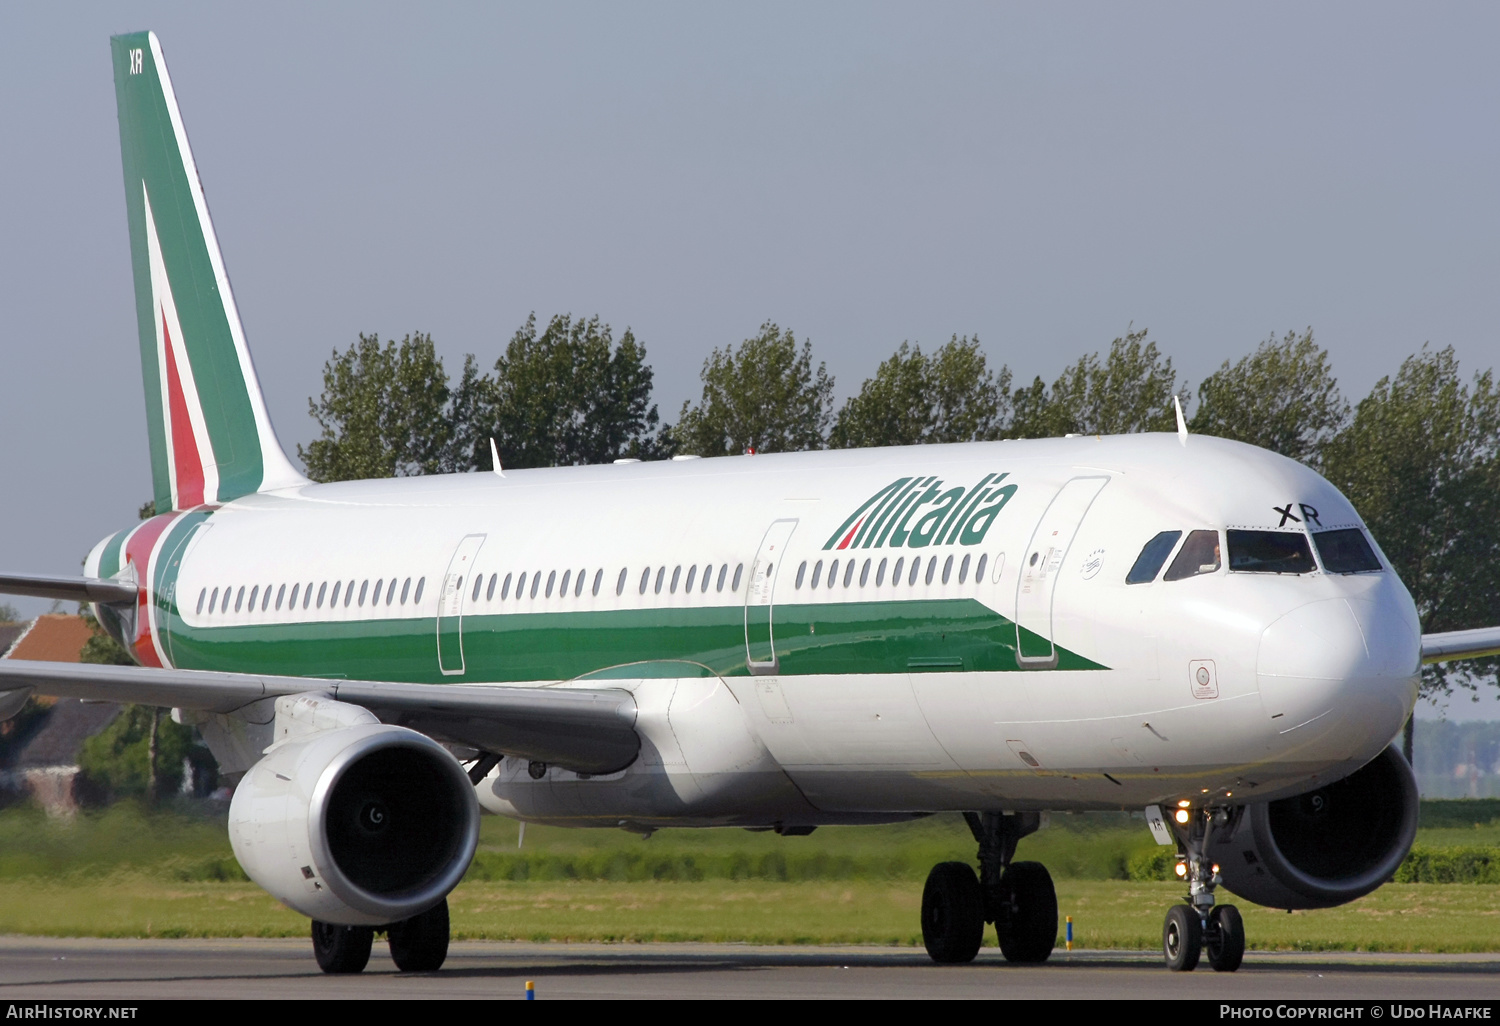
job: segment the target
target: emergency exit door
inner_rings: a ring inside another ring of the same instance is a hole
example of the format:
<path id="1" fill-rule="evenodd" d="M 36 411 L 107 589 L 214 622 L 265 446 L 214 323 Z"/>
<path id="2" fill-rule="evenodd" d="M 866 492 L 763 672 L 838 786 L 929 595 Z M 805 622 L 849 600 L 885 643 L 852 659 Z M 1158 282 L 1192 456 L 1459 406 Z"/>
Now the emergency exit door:
<path id="1" fill-rule="evenodd" d="M 1057 665 L 1053 626 L 1053 607 L 1058 578 L 1067 567 L 1067 557 L 1078 528 L 1092 503 L 1109 479 L 1103 476 L 1074 478 L 1063 486 L 1044 512 L 1025 551 L 1019 577 L 1016 607 L 1017 661 L 1022 668 L 1046 669 Z"/>
<path id="2" fill-rule="evenodd" d="M 477 555 L 486 538 L 485 534 L 473 534 L 463 538 L 453 554 L 441 588 L 437 621 L 437 641 L 439 668 L 443 675 L 459 675 L 466 672 L 462 640 L 462 623 L 466 593 L 466 584 L 472 580 Z"/>
<path id="3" fill-rule="evenodd" d="M 781 574 L 789 541 L 798 522 L 795 518 L 774 521 L 765 534 L 755 557 L 746 594 L 745 621 L 747 664 L 753 674 L 777 673 L 778 663 L 774 647 L 774 594 L 776 582 Z"/>

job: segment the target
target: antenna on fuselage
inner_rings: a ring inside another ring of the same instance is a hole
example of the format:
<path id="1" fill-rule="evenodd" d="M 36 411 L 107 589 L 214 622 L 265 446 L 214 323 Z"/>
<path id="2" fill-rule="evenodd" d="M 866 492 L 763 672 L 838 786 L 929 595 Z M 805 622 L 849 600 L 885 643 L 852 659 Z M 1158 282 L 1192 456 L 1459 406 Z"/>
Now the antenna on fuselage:
<path id="1" fill-rule="evenodd" d="M 494 473 L 501 478 L 505 477 L 495 441 L 492 436 L 489 440 L 492 456 L 492 468 Z"/>
<path id="2" fill-rule="evenodd" d="M 1181 445 L 1185 446 L 1188 436 L 1188 429 L 1184 416 L 1179 396 L 1174 393 L 1173 397 L 1177 428 L 1178 437 Z"/>

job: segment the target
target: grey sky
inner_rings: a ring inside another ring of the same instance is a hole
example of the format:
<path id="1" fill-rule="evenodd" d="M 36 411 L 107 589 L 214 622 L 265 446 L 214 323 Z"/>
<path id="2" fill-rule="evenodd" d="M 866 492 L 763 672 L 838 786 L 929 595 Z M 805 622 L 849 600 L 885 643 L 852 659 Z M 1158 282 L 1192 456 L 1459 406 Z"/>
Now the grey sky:
<path id="1" fill-rule="evenodd" d="M 0 85 L 5 160 L 0 161 L 0 302 L 7 328 L 0 412 L 9 568 L 68 573 L 96 539 L 126 523 L 150 494 L 108 35 L 151 27 L 162 39 L 274 421 L 289 451 L 313 434 L 306 407 L 330 350 L 365 332 L 432 331 L 451 369 L 471 350 L 488 364 L 528 312 L 595 314 L 646 343 L 666 419 L 695 391 L 703 357 L 772 319 L 810 339 L 847 396 L 904 338 L 931 344 L 977 332 L 993 362 L 1045 378 L 1134 325 L 1147 327 L 1192 384 L 1274 332 L 1312 325 L 1352 399 L 1426 341 L 1455 347 L 1467 371 L 1493 366 L 1500 354 L 1500 199 L 1497 194 L 1500 8 L 1493 5 L 849 4 L 224 5 L 135 3 L 12 6 Z"/>

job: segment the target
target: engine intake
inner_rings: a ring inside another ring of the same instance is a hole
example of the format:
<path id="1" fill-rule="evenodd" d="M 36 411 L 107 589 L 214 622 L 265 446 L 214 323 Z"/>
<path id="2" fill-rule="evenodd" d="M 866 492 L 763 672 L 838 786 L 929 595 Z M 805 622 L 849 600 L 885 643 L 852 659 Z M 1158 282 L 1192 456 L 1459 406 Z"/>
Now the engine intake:
<path id="1" fill-rule="evenodd" d="M 276 744 L 248 773 L 235 792 L 230 809 L 230 837 L 236 856 L 250 878 L 286 905 L 317 920 L 344 925 L 378 926 L 407 919 L 434 905 L 456 886 L 469 865 L 477 844 L 480 810 L 466 772 L 445 749 L 419 732 L 375 722 L 294 737 Z"/>
<path id="2" fill-rule="evenodd" d="M 1332 907 L 1360 898 L 1389 880 L 1409 851 L 1415 837 L 1419 807 L 1415 776 L 1402 755 L 1393 745 L 1351 776 L 1298 796 L 1240 808 L 1226 833 L 1214 836 L 1208 852 L 1219 865 L 1224 886 L 1245 899 L 1273 908 L 1312 909 Z"/>

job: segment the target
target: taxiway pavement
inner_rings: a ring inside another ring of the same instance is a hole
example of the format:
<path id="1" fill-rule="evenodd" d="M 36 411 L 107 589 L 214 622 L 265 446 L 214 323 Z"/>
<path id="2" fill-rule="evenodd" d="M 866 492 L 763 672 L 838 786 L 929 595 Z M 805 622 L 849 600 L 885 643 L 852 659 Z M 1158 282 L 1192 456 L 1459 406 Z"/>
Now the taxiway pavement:
<path id="1" fill-rule="evenodd" d="M 1249 952 L 1237 974 L 1217 974 L 1203 966 L 1191 974 L 1169 974 L 1157 952 L 1059 951 L 1043 966 L 1011 966 L 991 947 L 966 967 L 936 966 L 919 949 L 864 947 L 776 947 L 693 944 L 551 944 L 456 942 L 440 973 L 398 974 L 378 938 L 368 970 L 356 976 L 325 976 L 316 969 L 308 940 L 137 940 L 0 937 L 0 1002 L 33 999 L 523 998 L 526 980 L 535 981 L 538 1000 L 569 999 L 959 998 L 1142 999 L 1186 998 L 1263 1003 L 1302 1000 L 1500 1000 L 1500 955 L 1425 955 Z"/>

